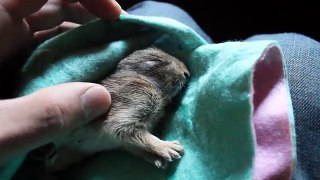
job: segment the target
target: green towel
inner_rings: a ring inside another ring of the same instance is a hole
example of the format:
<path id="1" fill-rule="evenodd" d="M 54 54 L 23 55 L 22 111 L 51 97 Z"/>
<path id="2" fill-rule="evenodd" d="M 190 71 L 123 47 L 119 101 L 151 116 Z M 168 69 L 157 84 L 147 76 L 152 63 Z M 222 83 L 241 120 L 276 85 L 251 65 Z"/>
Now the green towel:
<path id="1" fill-rule="evenodd" d="M 125 152 L 116 151 L 103 153 L 85 163 L 81 169 L 71 170 L 65 178 L 82 179 L 174 179 L 249 179 L 253 178 L 255 150 L 255 140 L 252 119 L 253 112 L 251 94 L 253 69 L 257 61 L 268 48 L 273 47 L 279 48 L 277 43 L 272 41 L 244 42 L 228 42 L 217 44 L 208 44 L 190 28 L 176 21 L 167 18 L 124 15 L 115 21 L 108 21 L 98 20 L 85 25 L 46 41 L 35 50 L 22 70 L 25 80 L 19 95 L 25 95 L 42 88 L 56 84 L 74 81 L 87 81 L 94 82 L 101 78 L 115 67 L 118 61 L 134 50 L 154 45 L 184 61 L 190 70 L 191 78 L 187 90 L 175 102 L 172 109 L 166 115 L 164 125 L 157 131 L 160 138 L 167 140 L 179 140 L 185 148 L 185 154 L 180 161 L 170 164 L 167 170 L 161 170 L 148 163 Z M 8 178 L 16 165 L 2 172 L 2 179 Z M 290 108 L 291 125 L 293 125 L 293 114 Z"/>

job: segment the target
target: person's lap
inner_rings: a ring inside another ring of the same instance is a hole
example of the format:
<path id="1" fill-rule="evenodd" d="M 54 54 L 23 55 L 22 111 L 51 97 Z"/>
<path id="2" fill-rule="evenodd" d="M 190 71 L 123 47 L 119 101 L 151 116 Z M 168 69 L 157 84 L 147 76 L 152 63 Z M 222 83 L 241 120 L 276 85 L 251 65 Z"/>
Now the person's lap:
<path id="1" fill-rule="evenodd" d="M 130 14 L 146 16 L 154 16 L 165 17 L 173 19 L 178 21 L 190 27 L 194 30 L 204 39 L 211 44 L 212 40 L 211 39 L 201 28 L 187 12 L 176 6 L 167 3 L 152 1 L 144 1 L 142 2 L 137 4 L 126 10 Z"/>
<path id="2" fill-rule="evenodd" d="M 320 81 L 317 79 L 320 73 L 320 43 L 302 35 L 291 33 L 283 33 L 281 34 L 257 35 L 244 40 L 246 41 L 267 40 L 275 40 L 280 44 L 285 60 L 288 73 L 288 78 L 290 90 L 292 98 L 295 119 L 297 138 L 297 152 L 298 166 L 293 177 L 297 179 L 306 178 L 320 178 L 320 174 L 317 170 L 320 165 L 320 150 L 320 111 L 320 95 Z M 213 43 L 211 39 L 192 18 L 188 13 L 176 6 L 170 4 L 152 1 L 143 1 L 128 9 L 127 12 L 131 14 L 146 16 L 156 16 L 172 18 L 192 28 L 209 43 Z"/>

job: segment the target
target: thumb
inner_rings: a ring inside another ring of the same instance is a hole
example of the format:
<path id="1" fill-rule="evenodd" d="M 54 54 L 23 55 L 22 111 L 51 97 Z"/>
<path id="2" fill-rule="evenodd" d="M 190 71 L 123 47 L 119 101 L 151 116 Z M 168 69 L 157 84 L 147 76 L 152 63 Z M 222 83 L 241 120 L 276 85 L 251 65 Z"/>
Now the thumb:
<path id="1" fill-rule="evenodd" d="M 43 89 L 36 92 L 30 95 L 15 99 L 0 101 L 0 160 L 2 155 L 22 153 L 49 142 L 60 135 L 89 121 L 94 119 L 103 114 L 106 113 L 110 106 L 111 100 L 110 94 L 108 92 L 103 86 L 91 83 L 67 83 Z"/>

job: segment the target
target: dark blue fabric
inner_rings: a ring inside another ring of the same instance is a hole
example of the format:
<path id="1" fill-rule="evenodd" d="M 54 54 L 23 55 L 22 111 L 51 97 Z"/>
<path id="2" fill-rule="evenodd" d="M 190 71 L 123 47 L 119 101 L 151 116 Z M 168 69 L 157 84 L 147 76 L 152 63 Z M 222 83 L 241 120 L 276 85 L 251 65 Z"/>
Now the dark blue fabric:
<path id="1" fill-rule="evenodd" d="M 213 43 L 211 39 L 201 28 L 194 20 L 190 15 L 180 8 L 176 6 L 166 3 L 162 2 L 150 1 L 144 1 L 135 5 L 126 11 L 130 14 L 146 16 L 154 16 L 165 17 L 169 18 L 174 19 L 190 27 L 195 31 L 204 39 L 209 43 Z"/>

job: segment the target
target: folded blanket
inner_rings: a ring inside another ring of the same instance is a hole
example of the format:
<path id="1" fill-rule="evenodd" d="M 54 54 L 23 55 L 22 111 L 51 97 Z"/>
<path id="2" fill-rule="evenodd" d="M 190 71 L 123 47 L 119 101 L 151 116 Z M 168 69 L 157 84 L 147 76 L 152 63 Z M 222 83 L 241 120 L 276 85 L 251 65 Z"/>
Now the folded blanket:
<path id="1" fill-rule="evenodd" d="M 179 140 L 185 148 L 185 154 L 181 160 L 169 166 L 168 170 L 161 170 L 125 152 L 116 151 L 103 153 L 85 162 L 82 167 L 75 167 L 68 172 L 64 178 L 81 179 L 210 179 L 290 179 L 295 161 L 295 143 L 294 122 L 290 97 L 281 50 L 277 43 L 272 41 L 242 42 L 228 42 L 217 44 L 208 44 L 190 28 L 176 21 L 165 18 L 124 15 L 115 21 L 109 21 L 97 20 L 51 39 L 39 46 L 33 53 L 21 72 L 25 78 L 19 95 L 26 95 L 41 88 L 66 82 L 79 81 L 95 82 L 113 69 L 120 60 L 134 50 L 154 45 L 183 60 L 191 72 L 191 79 L 185 93 L 175 101 L 172 110 L 167 112 L 164 125 L 159 127 L 156 135 L 165 140 Z M 0 174 L 0 180 L 10 177 L 19 163 L 16 161 Z"/>

